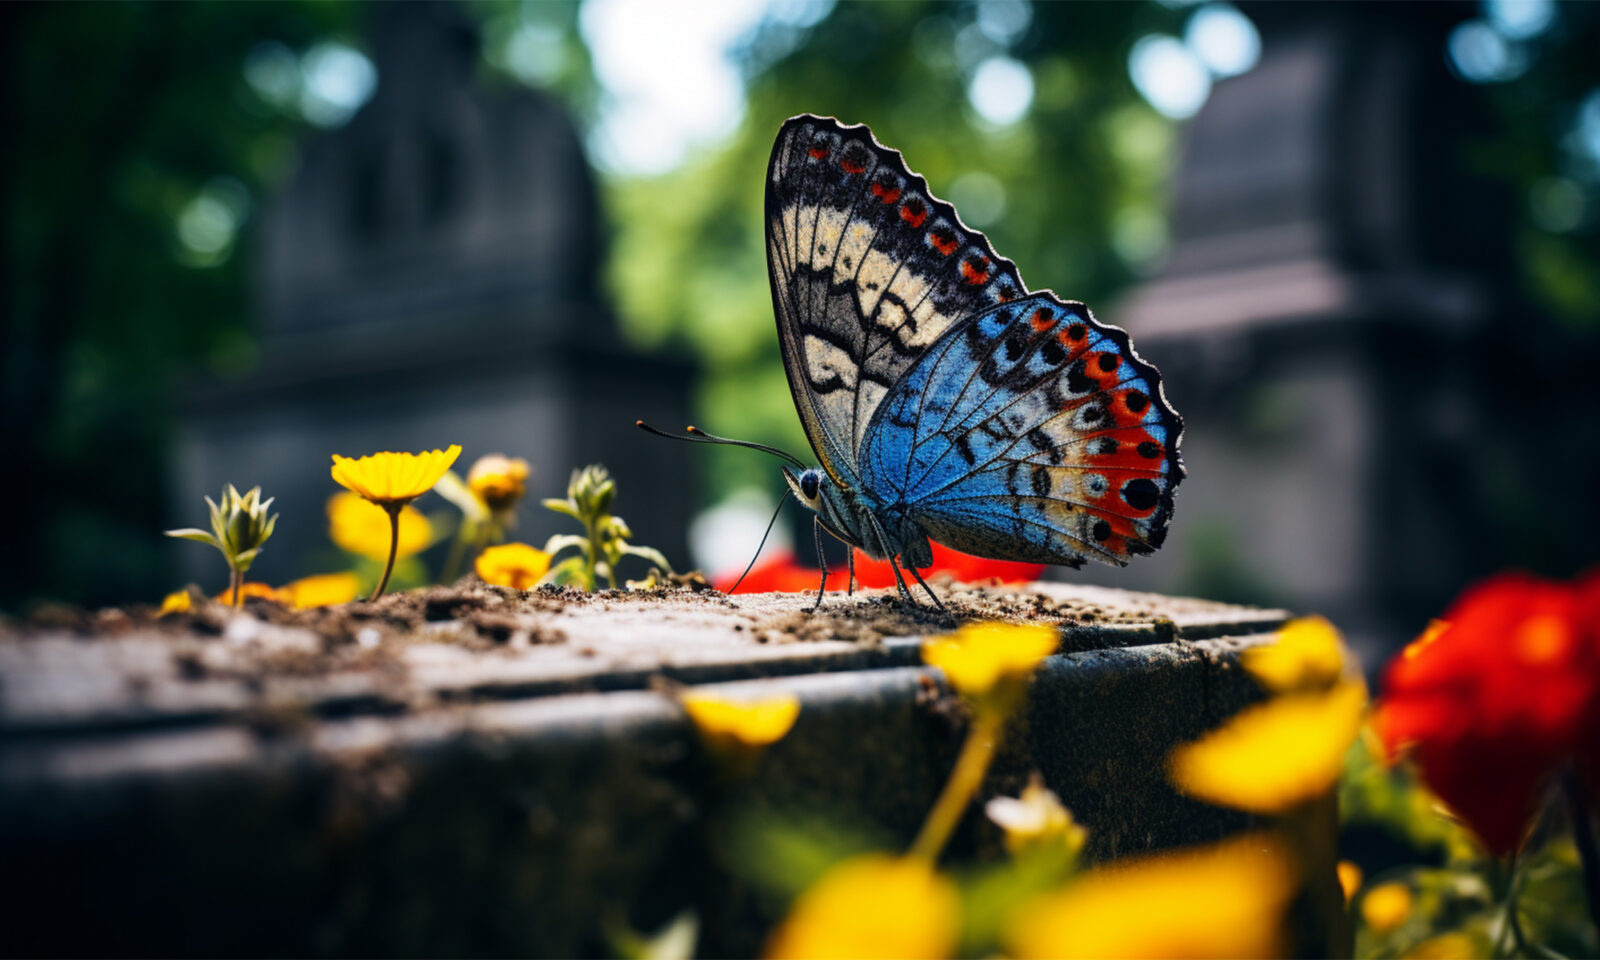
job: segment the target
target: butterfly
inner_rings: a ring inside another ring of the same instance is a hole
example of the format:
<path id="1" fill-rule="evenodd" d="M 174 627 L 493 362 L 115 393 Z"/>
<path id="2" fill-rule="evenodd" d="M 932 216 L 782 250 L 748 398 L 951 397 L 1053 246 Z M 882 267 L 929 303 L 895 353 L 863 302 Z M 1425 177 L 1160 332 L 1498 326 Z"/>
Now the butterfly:
<path id="1" fill-rule="evenodd" d="M 901 566 L 941 605 L 918 571 L 932 563 L 930 540 L 982 557 L 1080 567 L 1087 557 L 1119 565 L 1162 545 L 1183 469 L 1180 453 L 1182 420 L 1165 399 L 1159 373 L 1135 353 L 1125 331 L 1098 322 L 1084 304 L 1026 288 L 1013 262 L 997 255 L 983 234 L 964 225 L 953 207 L 930 193 L 927 182 L 863 125 L 844 125 L 832 118 L 801 114 L 780 127 L 768 165 L 765 192 L 765 234 L 771 291 L 785 372 L 818 468 L 766 446 L 791 464 L 781 468 L 791 492 L 814 513 L 819 556 L 822 531 L 891 565 L 902 597 L 912 600 Z M 829 575 L 824 565 L 819 604 Z M 731 442 L 699 432 L 698 439 Z"/>

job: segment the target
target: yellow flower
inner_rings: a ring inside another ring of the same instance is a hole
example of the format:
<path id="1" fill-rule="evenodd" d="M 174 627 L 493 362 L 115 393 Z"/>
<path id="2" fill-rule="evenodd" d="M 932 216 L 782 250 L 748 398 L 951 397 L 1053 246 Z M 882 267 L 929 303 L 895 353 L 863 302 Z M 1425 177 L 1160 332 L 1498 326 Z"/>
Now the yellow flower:
<path id="1" fill-rule="evenodd" d="M 1055 794 L 1045 786 L 1036 772 L 1018 798 L 996 797 L 987 802 L 985 811 L 989 819 L 1004 830 L 1006 849 L 1014 855 L 1052 843 L 1062 843 L 1075 853 L 1081 849 L 1086 839 L 1086 831 L 1074 821 L 1070 813 Z"/>
<path id="2" fill-rule="evenodd" d="M 359 592 L 360 578 L 353 572 L 339 572 L 301 578 L 282 587 L 281 592 L 286 595 L 291 605 L 297 609 L 305 609 L 345 603 L 355 599 Z"/>
<path id="3" fill-rule="evenodd" d="M 832 867 L 796 900 L 787 919 L 777 928 L 766 947 L 767 958 L 941 958 L 949 956 L 958 942 L 960 901 L 955 885 L 921 858 L 896 858 L 881 853 L 853 857 Z"/>
<path id="4" fill-rule="evenodd" d="M 1363 879 L 1363 873 L 1360 866 L 1351 861 L 1345 860 L 1338 863 L 1336 869 L 1337 875 L 1343 894 L 1345 902 L 1348 905 L 1359 890 Z"/>
<path id="5" fill-rule="evenodd" d="M 163 600 L 160 610 L 157 615 L 158 618 L 171 614 L 187 612 L 192 608 L 192 598 L 187 589 L 167 594 Z"/>
<path id="6" fill-rule="evenodd" d="M 1359 731 L 1366 702 L 1365 686 L 1358 680 L 1349 680 L 1327 692 L 1286 694 L 1245 710 L 1197 741 L 1178 747 L 1169 758 L 1169 776 L 1181 792 L 1211 803 L 1261 813 L 1280 813 L 1322 794 L 1335 784 L 1342 769 L 1344 757 Z"/>
<path id="7" fill-rule="evenodd" d="M 1292 620 L 1280 630 L 1276 642 L 1269 645 L 1246 649 L 1241 655 L 1242 664 L 1266 689 L 1278 693 L 1309 689 L 1325 689 L 1338 681 L 1344 674 L 1347 660 L 1339 631 L 1326 619 L 1319 617 Z"/>
<path id="8" fill-rule="evenodd" d="M 485 548 L 476 559 L 475 567 L 479 577 L 488 583 L 524 590 L 533 587 L 550 568 L 551 554 L 524 543 L 517 542 Z"/>
<path id="9" fill-rule="evenodd" d="M 434 450 L 418 454 L 383 452 L 357 458 L 347 458 L 334 453 L 331 475 L 336 482 L 372 502 L 389 506 L 406 503 L 428 492 L 459 456 L 461 447 L 453 443 L 446 451 Z"/>
<path id="10" fill-rule="evenodd" d="M 1414 899 L 1410 891 L 1403 883 L 1389 882 L 1370 888 L 1362 899 L 1360 909 L 1363 921 L 1374 934 L 1382 935 L 1396 928 L 1410 916 Z"/>
<path id="11" fill-rule="evenodd" d="M 330 497 L 326 508 L 329 521 L 329 536 L 340 549 L 381 562 L 388 557 L 391 532 L 389 516 L 384 509 L 351 492 L 340 492 Z M 419 553 L 430 545 L 432 538 L 431 528 L 423 513 L 408 505 L 400 511 L 400 530 L 397 556 L 403 558 Z"/>
<path id="12" fill-rule="evenodd" d="M 285 593 L 262 582 L 245 582 L 240 585 L 240 599 L 255 598 L 265 599 L 286 606 L 290 605 L 288 597 Z M 233 596 L 233 591 L 231 587 L 212 598 L 220 603 L 230 603 Z"/>
<path id="13" fill-rule="evenodd" d="M 750 701 L 733 701 L 707 692 L 693 692 L 681 696 L 680 702 L 703 737 L 714 746 L 762 747 L 783 738 L 795 723 L 801 707 L 798 697 L 789 692 Z"/>
<path id="14" fill-rule="evenodd" d="M 512 507 L 524 497 L 529 470 L 528 462 L 521 458 L 510 458 L 502 454 L 490 454 L 476 460 L 468 473 L 467 485 L 492 511 L 500 512 Z"/>
<path id="15" fill-rule="evenodd" d="M 1005 680 L 1025 679 L 1039 663 L 1057 650 L 1059 638 L 1055 627 L 1046 625 L 1016 625 L 990 622 L 964 625 L 952 636 L 924 641 L 922 648 L 923 661 L 942 670 L 951 686 L 961 693 L 973 697 L 986 696 Z"/>
<path id="16" fill-rule="evenodd" d="M 1064 889 L 1025 901 L 1007 920 L 1001 936 L 1011 956 L 1021 958 L 1103 957 L 1107 958 L 1274 957 L 1284 954 L 1283 913 L 1297 886 L 1296 870 L 1287 852 L 1268 835 L 1247 835 L 1210 847 L 1122 862 L 1090 872 Z"/>

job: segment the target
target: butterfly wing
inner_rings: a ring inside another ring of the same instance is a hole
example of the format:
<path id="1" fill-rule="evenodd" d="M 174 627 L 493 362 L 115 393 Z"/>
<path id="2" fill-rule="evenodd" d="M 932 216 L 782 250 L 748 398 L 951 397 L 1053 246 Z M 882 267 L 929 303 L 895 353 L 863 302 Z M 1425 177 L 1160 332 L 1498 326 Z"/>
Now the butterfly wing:
<path id="1" fill-rule="evenodd" d="M 1025 292 L 1013 263 L 996 256 L 983 234 L 964 227 L 952 206 L 930 195 L 925 179 L 909 170 L 899 152 L 880 145 L 865 125 L 846 126 L 833 119 L 802 115 L 785 122 L 778 135 L 769 164 L 765 204 L 769 275 L 785 367 L 797 407 L 813 449 L 836 483 L 858 487 L 859 453 L 875 412 L 894 386 L 954 324 Z"/>
<path id="2" fill-rule="evenodd" d="M 1086 556 L 1121 565 L 1132 555 L 1151 552 L 1164 541 L 1175 489 L 1184 475 L 1179 452 L 1182 420 L 1165 400 L 1158 372 L 1135 353 L 1124 330 L 1098 323 L 1084 306 L 1041 292 L 994 307 L 950 328 L 894 387 L 868 431 L 861 461 L 861 482 L 885 504 L 904 511 L 939 542 L 979 556 L 1079 566 Z"/>

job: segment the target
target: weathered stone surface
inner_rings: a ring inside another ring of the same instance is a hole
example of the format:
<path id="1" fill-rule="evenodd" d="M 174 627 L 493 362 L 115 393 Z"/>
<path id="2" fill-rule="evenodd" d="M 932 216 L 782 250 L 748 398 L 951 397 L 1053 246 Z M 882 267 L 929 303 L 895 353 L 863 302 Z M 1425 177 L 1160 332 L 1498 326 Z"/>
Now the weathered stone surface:
<path id="1" fill-rule="evenodd" d="M 608 955 L 605 929 L 623 921 L 650 930 L 686 907 L 701 914 L 705 955 L 750 955 L 780 908 L 728 855 L 736 824 L 763 814 L 836 822 L 899 846 L 909 841 L 950 769 L 966 721 L 934 671 L 919 665 L 914 615 L 881 595 L 831 598 L 815 619 L 801 595 L 602 595 L 585 599 L 535 592 L 496 611 L 522 642 L 449 641 L 466 620 L 439 620 L 433 639 L 377 627 L 376 647 L 327 637 L 308 626 L 225 618 L 220 635 L 197 637 L 189 628 L 134 626 L 118 638 L 26 633 L 0 641 L 0 855 L 19 884 L 1 943 L 8 953 L 407 954 Z M 1089 588 L 1044 585 L 1021 592 L 946 590 L 951 608 L 1022 609 L 1062 624 L 1063 652 L 1045 663 L 984 790 L 1014 792 L 1036 766 L 1090 830 L 1096 859 L 1212 839 L 1239 828 L 1244 818 L 1176 797 L 1162 777 L 1163 756 L 1257 696 L 1234 656 L 1280 624 L 1284 614 Z M 717 775 L 672 696 L 655 677 L 712 686 L 732 696 L 789 689 L 804 703 L 797 727 L 742 776 Z M 997 851 L 995 831 L 973 810 L 954 841 L 979 857 Z M 818 626 L 854 624 L 859 639 L 792 642 Z"/>

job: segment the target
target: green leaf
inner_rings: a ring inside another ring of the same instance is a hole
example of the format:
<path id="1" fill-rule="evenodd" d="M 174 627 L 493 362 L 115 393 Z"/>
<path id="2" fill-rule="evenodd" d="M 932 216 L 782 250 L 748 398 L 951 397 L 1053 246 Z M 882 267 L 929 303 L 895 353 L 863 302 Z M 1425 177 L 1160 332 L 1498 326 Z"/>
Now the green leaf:
<path id="1" fill-rule="evenodd" d="M 588 568 L 583 558 L 574 556 L 556 565 L 549 571 L 544 579 L 555 584 L 577 586 L 587 590 L 594 590 L 594 585 L 588 573 Z"/>
<path id="2" fill-rule="evenodd" d="M 263 548 L 256 547 L 249 550 L 244 551 L 233 557 L 231 565 L 242 573 L 248 570 L 253 561 Z"/>
<path id="3" fill-rule="evenodd" d="M 475 494 L 455 471 L 451 470 L 443 475 L 433 489 L 448 501 L 459 509 L 467 522 L 475 526 L 487 520 L 490 512 L 486 504 Z"/>
<path id="4" fill-rule="evenodd" d="M 644 559 L 658 566 L 669 574 L 675 572 L 663 554 L 655 548 L 646 546 L 628 545 L 624 544 L 622 553 Z"/>
<path id="5" fill-rule="evenodd" d="M 578 535 L 566 534 L 557 534 L 551 536 L 546 542 L 543 548 L 544 552 L 554 555 L 570 547 L 577 547 L 586 557 L 589 550 L 589 542 L 587 538 Z"/>
<path id="6" fill-rule="evenodd" d="M 583 519 L 576 506 L 567 500 L 556 498 L 548 498 L 541 501 L 544 507 L 555 512 L 561 513 L 581 521 Z"/>
<path id="7" fill-rule="evenodd" d="M 209 544 L 220 549 L 220 545 L 212 534 L 196 528 L 184 528 L 164 531 L 165 536 L 185 539 Z"/>

